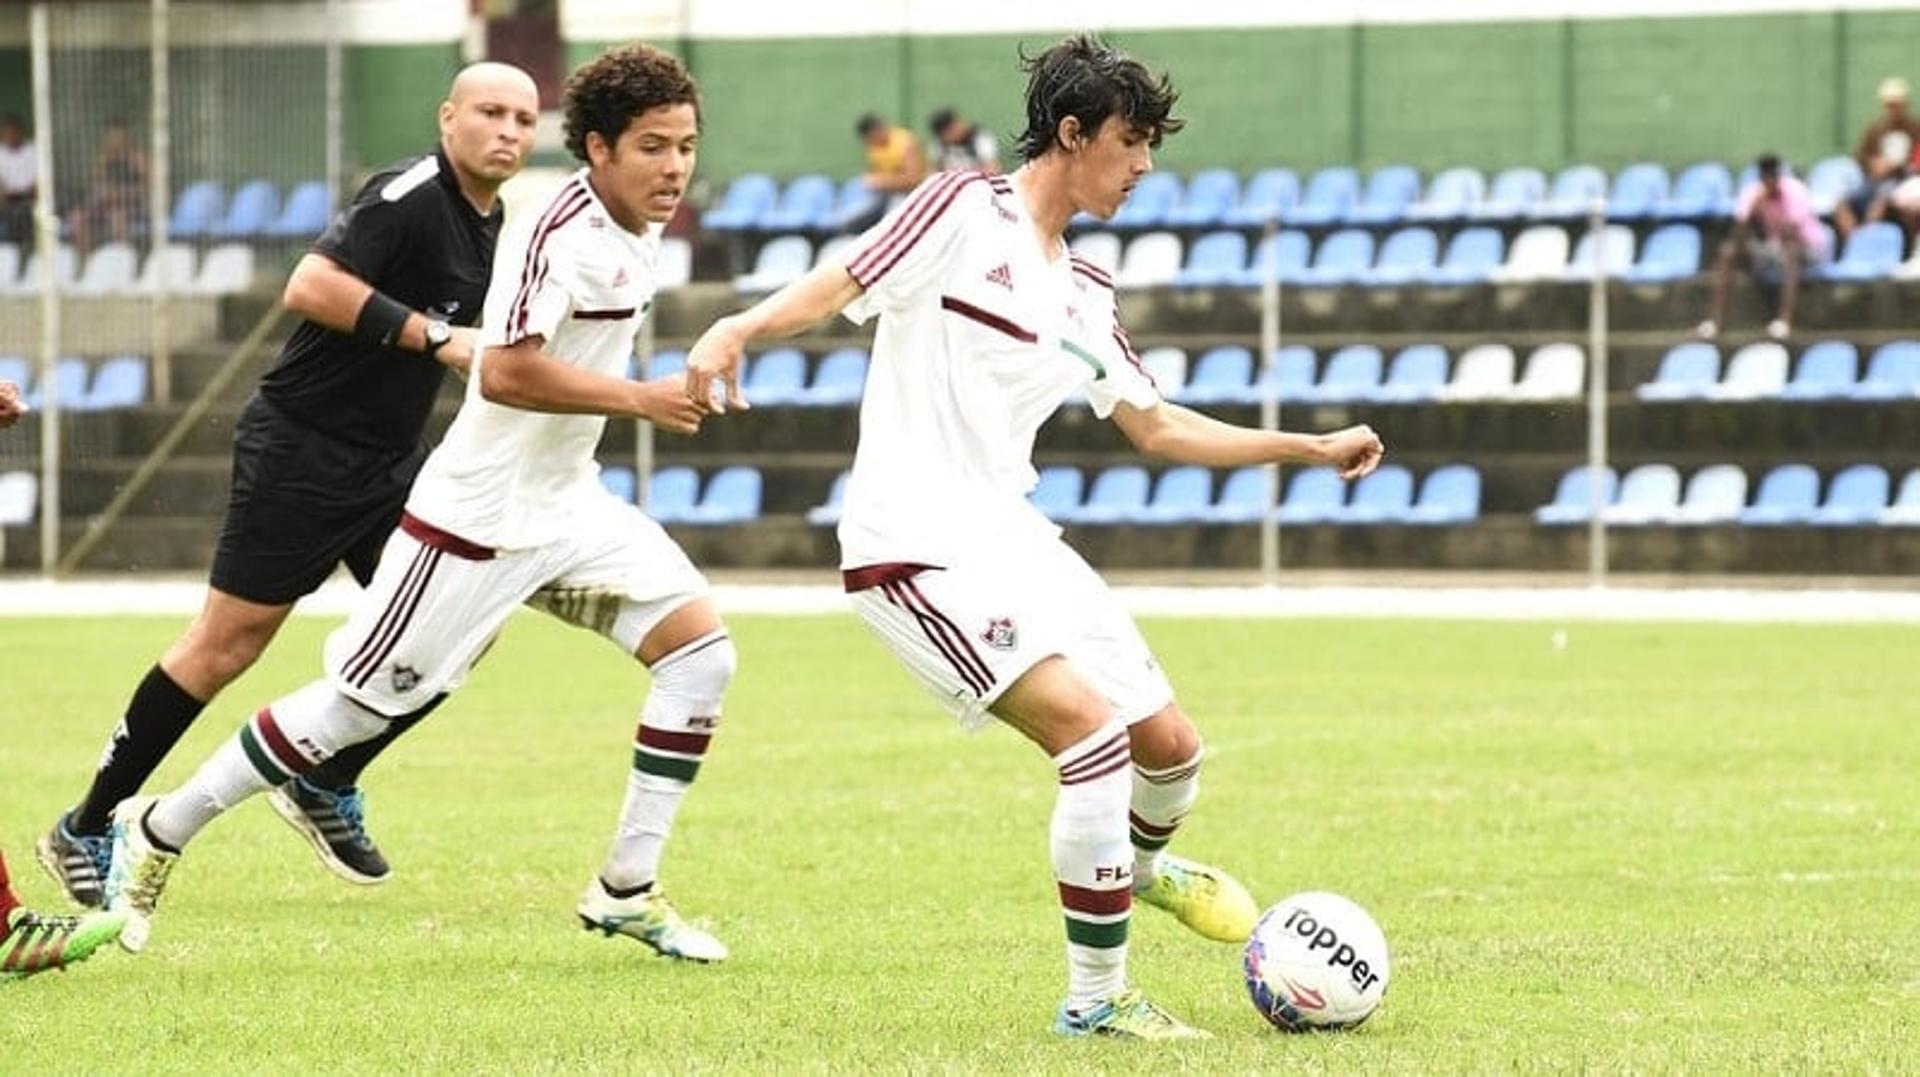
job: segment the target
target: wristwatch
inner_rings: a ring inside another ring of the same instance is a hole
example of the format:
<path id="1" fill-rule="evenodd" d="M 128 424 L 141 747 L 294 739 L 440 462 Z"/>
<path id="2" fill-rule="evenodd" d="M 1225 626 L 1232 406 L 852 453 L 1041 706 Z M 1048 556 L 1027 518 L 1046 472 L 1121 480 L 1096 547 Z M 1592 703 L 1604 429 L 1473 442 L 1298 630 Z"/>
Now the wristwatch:
<path id="1" fill-rule="evenodd" d="M 426 323 L 424 330 L 426 345 L 423 351 L 429 357 L 434 357 L 439 349 L 451 339 L 451 327 L 445 320 L 429 319 Z"/>

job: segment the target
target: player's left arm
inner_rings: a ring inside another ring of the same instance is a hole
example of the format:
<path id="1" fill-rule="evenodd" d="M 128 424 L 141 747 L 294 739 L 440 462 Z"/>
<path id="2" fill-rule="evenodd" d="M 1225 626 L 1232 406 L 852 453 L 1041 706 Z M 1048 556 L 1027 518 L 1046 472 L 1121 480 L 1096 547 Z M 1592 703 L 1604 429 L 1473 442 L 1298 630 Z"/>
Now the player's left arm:
<path id="1" fill-rule="evenodd" d="M 1259 430 L 1222 422 L 1165 400 L 1143 407 L 1122 401 L 1114 408 L 1113 421 L 1133 445 L 1143 453 L 1187 464 L 1223 468 L 1284 463 L 1335 466 L 1343 479 L 1358 479 L 1375 470 L 1385 451 L 1380 437 L 1365 424 L 1320 434 Z"/>
<path id="2" fill-rule="evenodd" d="M 864 289 L 843 264 L 829 260 L 747 310 L 719 319 L 698 339 L 688 355 L 686 382 L 688 397 L 704 410 L 720 410 L 711 394 L 715 380 L 721 380 L 727 388 L 726 405 L 745 409 L 749 406 L 740 391 L 738 375 L 746 346 L 757 340 L 793 336 L 834 317 L 862 295 Z"/>

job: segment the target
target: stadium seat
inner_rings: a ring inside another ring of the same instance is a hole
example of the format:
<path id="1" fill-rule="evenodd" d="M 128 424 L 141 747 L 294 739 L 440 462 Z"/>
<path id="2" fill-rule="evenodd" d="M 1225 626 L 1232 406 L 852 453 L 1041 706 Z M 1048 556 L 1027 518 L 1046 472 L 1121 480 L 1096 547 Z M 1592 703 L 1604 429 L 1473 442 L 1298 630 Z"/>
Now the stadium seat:
<path id="1" fill-rule="evenodd" d="M 1300 187 L 1297 175 L 1289 169 L 1271 168 L 1255 174 L 1243 188 L 1240 201 L 1223 216 L 1221 223 L 1228 226 L 1248 228 L 1264 225 L 1269 220 L 1282 221 L 1298 199 Z"/>
<path id="2" fill-rule="evenodd" d="M 869 356 L 864 348 L 855 346 L 836 349 L 823 357 L 809 386 L 793 402 L 808 406 L 843 406 L 859 402 L 863 394 Z"/>
<path id="3" fill-rule="evenodd" d="M 1790 358 L 1784 346 L 1773 340 L 1749 344 L 1741 348 L 1729 359 L 1724 376 L 1719 383 L 1708 387 L 1706 394 L 1709 399 L 1723 401 L 1746 401 L 1779 398 L 1786 382 Z"/>
<path id="4" fill-rule="evenodd" d="M 1288 230 L 1263 238 L 1255 247 L 1247 266 L 1236 283 L 1242 287 L 1262 287 L 1271 273 L 1284 284 L 1298 280 L 1310 261 L 1311 244 L 1305 232 Z"/>
<path id="5" fill-rule="evenodd" d="M 1896 341 L 1881 346 L 1872 354 L 1862 380 L 1849 389 L 1848 398 L 1860 401 L 1882 401 L 1911 399 L 1920 396 L 1920 342 Z"/>
<path id="6" fill-rule="evenodd" d="M 687 352 L 683 349 L 674 348 L 657 351 L 647 362 L 646 378 L 650 380 L 681 376 L 686 372 Z"/>
<path id="7" fill-rule="evenodd" d="M 1140 356 L 1140 365 L 1154 383 L 1157 390 L 1164 399 L 1175 399 L 1185 386 L 1189 357 L 1183 348 L 1169 346 L 1162 346 L 1149 349 Z"/>
<path id="8" fill-rule="evenodd" d="M 7 354 L 0 354 L 0 380 L 12 382 L 19 386 L 23 399 L 30 394 L 35 367 L 31 361 L 23 356 Z"/>
<path id="9" fill-rule="evenodd" d="M 1562 272 L 1563 279 L 1579 283 L 1591 282 L 1597 260 L 1603 268 L 1604 275 L 1611 278 L 1623 276 L 1634 264 L 1635 242 L 1631 228 L 1623 224 L 1607 224 L 1599 234 L 1589 230 L 1582 230 L 1570 260 Z M 1604 247 L 1605 259 L 1598 258 L 1596 246 Z"/>
<path id="10" fill-rule="evenodd" d="M 106 360 L 95 373 L 84 400 L 83 410 L 106 410 L 136 406 L 145 402 L 148 388 L 148 367 L 144 358 L 130 355 L 119 355 Z"/>
<path id="11" fill-rule="evenodd" d="M 1407 219 L 1422 221 L 1440 221 L 1464 219 L 1471 216 L 1486 196 L 1486 179 L 1478 169 L 1457 166 L 1438 173 L 1429 185 L 1424 197 L 1407 207 L 1406 215 Z"/>
<path id="12" fill-rule="evenodd" d="M 1635 221 L 1654 217 L 1667 199 L 1669 188 L 1669 175 L 1663 165 L 1643 162 L 1626 166 L 1615 177 L 1607 202 L 1606 216 L 1612 220 Z"/>
<path id="13" fill-rule="evenodd" d="M 1170 469 L 1160 475 L 1154 486 L 1151 499 L 1136 518 L 1136 522 L 1146 524 L 1169 525 L 1201 522 L 1210 510 L 1212 494 L 1212 475 L 1205 467 L 1187 465 Z"/>
<path id="14" fill-rule="evenodd" d="M 1842 154 L 1826 158 L 1816 162 L 1809 172 L 1807 184 L 1815 210 L 1822 216 L 1830 215 L 1839 202 L 1865 181 L 1858 163 L 1849 155 Z"/>
<path id="15" fill-rule="evenodd" d="M 1603 518 L 1608 524 L 1616 526 L 1644 526 L 1672 523 L 1677 513 L 1681 488 L 1680 476 L 1673 466 L 1665 464 L 1646 464 L 1629 471 L 1622 479 L 1617 500 L 1603 512 Z"/>
<path id="16" fill-rule="evenodd" d="M 1475 220 L 1510 220 L 1528 217 L 1546 197 L 1547 183 L 1544 175 L 1539 169 L 1528 167 L 1509 168 L 1496 176 L 1491 183 L 1487 196 L 1470 214 Z"/>
<path id="17" fill-rule="evenodd" d="M 837 186 L 831 178 L 820 174 L 804 174 L 789 181 L 772 207 L 760 218 L 759 227 L 767 231 L 792 232 L 824 229 L 830 226 L 838 196 Z"/>
<path id="18" fill-rule="evenodd" d="M 1128 522 L 1138 518 L 1147 501 L 1150 483 L 1146 470 L 1138 465 L 1123 465 L 1106 469 L 1096 476 L 1084 503 L 1073 518 L 1077 524 L 1111 524 Z"/>
<path id="19" fill-rule="evenodd" d="M 1320 244 L 1312 264 L 1298 275 L 1297 285 L 1305 287 L 1335 287 L 1353 282 L 1369 271 L 1373 258 L 1375 242 L 1371 233 L 1357 229 L 1342 229 L 1327 236 Z"/>
<path id="20" fill-rule="evenodd" d="M 1210 228 L 1220 226 L 1239 200 L 1240 186 L 1238 177 L 1231 169 L 1215 168 L 1201 171 L 1191 177 L 1181 200 L 1168 211 L 1165 221 L 1167 226 L 1178 228 Z"/>
<path id="21" fill-rule="evenodd" d="M 1684 496 L 1672 519 L 1675 524 L 1694 526 L 1709 526 L 1735 523 L 1744 509 L 1747 490 L 1747 478 L 1744 471 L 1734 465 L 1720 464 L 1706 467 L 1695 473 L 1687 482 Z"/>
<path id="22" fill-rule="evenodd" d="M 1359 282 L 1373 286 L 1402 286 L 1429 279 L 1437 267 L 1439 248 L 1437 236 L 1429 227 L 1410 227 L 1395 232 L 1388 236 L 1379 248 L 1377 264 L 1359 274 Z"/>
<path id="23" fill-rule="evenodd" d="M 1504 344 L 1481 344 L 1468 349 L 1457 361 L 1451 382 L 1441 390 L 1440 399 L 1455 401 L 1505 400 L 1512 395 L 1517 361 L 1512 348 Z"/>
<path id="24" fill-rule="evenodd" d="M 647 498 L 643 507 L 650 517 L 662 524 L 683 522 L 695 506 L 698 494 L 698 475 L 692 468 L 681 466 L 657 470 L 652 473 L 647 484 Z"/>
<path id="25" fill-rule="evenodd" d="M 1438 286 L 1463 286 L 1484 283 L 1500 272 L 1506 252 L 1505 242 L 1500 233 L 1491 227 L 1480 226 L 1463 229 L 1449 241 L 1445 255 L 1438 266 L 1427 274 L 1428 283 Z"/>
<path id="26" fill-rule="evenodd" d="M 1659 206 L 1657 216 L 1668 220 L 1722 217 L 1730 213 L 1733 205 L 1733 178 L 1725 165 L 1716 161 L 1706 161 L 1689 166 L 1675 181 L 1667 197 Z"/>
<path id="27" fill-rule="evenodd" d="M 1310 395 L 1314 384 L 1317 364 L 1315 353 L 1311 348 L 1300 345 L 1286 345 L 1272 353 L 1270 364 L 1257 373 L 1240 398 L 1243 403 L 1260 403 L 1270 385 L 1278 401 L 1284 404 L 1304 400 Z"/>
<path id="28" fill-rule="evenodd" d="M 1370 399 L 1381 403 L 1423 403 L 1438 399 L 1447 382 L 1448 370 L 1448 355 L 1444 348 L 1436 344 L 1415 344 L 1404 349 L 1393 357 L 1382 384 L 1372 393 Z"/>
<path id="29" fill-rule="evenodd" d="M 74 295 L 99 296 L 129 292 L 133 290 L 136 276 L 137 260 L 133 246 L 124 242 L 108 242 L 96 248 L 87 259 L 85 266 L 74 282 L 71 290 Z"/>
<path id="30" fill-rule="evenodd" d="M 211 248 L 206 252 L 192 290 L 202 295 L 222 295 L 242 293 L 251 289 L 254 272 L 254 251 L 249 245 L 238 243 L 225 243 Z"/>
<path id="31" fill-rule="evenodd" d="M 1173 283 L 1178 278 L 1182 263 L 1182 246 L 1179 237 L 1170 232 L 1158 231 L 1141 234 L 1128 243 L 1119 269 L 1113 277 L 1120 288 L 1144 288 Z"/>
<path id="32" fill-rule="evenodd" d="M 16 243 L 4 242 L 0 244 L 0 295 L 5 295 L 15 291 L 19 275 L 21 258 L 21 248 Z"/>
<path id="33" fill-rule="evenodd" d="M 1899 225 L 1888 221 L 1879 221 L 1860 226 L 1849 235 L 1838 259 L 1826 265 L 1817 267 L 1812 275 L 1839 282 L 1853 282 L 1875 280 L 1890 276 L 1905 256 L 1905 236 Z"/>
<path id="34" fill-rule="evenodd" d="M 1037 483 L 1029 497 L 1033 504 L 1050 519 L 1057 522 L 1069 522 L 1077 516 L 1082 500 L 1084 479 L 1078 468 L 1063 466 L 1050 466 L 1040 470 Z"/>
<path id="35" fill-rule="evenodd" d="M 1208 510 L 1204 518 L 1206 522 L 1226 524 L 1256 522 L 1264 518 L 1268 511 L 1270 469 L 1256 466 L 1239 468 L 1228 474 L 1223 481 L 1217 500 Z"/>
<path id="36" fill-rule="evenodd" d="M 1508 281 L 1558 280 L 1566 269 L 1569 247 L 1568 233 L 1556 225 L 1538 225 L 1526 229 L 1516 236 L 1508 252 L 1507 260 L 1496 275 L 1497 279 Z"/>
<path id="37" fill-rule="evenodd" d="M 1419 525 L 1438 526 L 1473 523 L 1479 518 L 1481 501 L 1481 475 L 1477 469 L 1469 465 L 1447 465 L 1430 472 L 1421 484 L 1419 495 L 1406 516 L 1406 522 Z"/>
<path id="38" fill-rule="evenodd" d="M 812 264 L 813 248 L 809 240 L 799 235 L 782 235 L 772 239 L 759 249 L 751 272 L 734 278 L 733 289 L 741 293 L 772 292 L 805 274 Z"/>
<path id="39" fill-rule="evenodd" d="M 266 179 L 255 179 L 242 184 L 236 191 L 222 219 L 213 226 L 210 232 L 213 237 L 231 239 L 246 239 L 262 235 L 279 214 L 279 194 L 275 185 Z"/>
<path id="40" fill-rule="evenodd" d="M 1344 220 L 1359 196 L 1359 181 L 1356 171 L 1347 167 L 1330 167 L 1316 173 L 1308 180 L 1304 193 L 1297 203 L 1288 209 L 1284 219 L 1289 226 L 1322 227 Z"/>
<path id="41" fill-rule="evenodd" d="M 31 523 L 35 518 L 37 507 L 37 475 L 27 471 L 10 471 L 0 475 L 0 526 L 18 526 Z"/>
<path id="42" fill-rule="evenodd" d="M 844 252 L 857 242 L 858 237 L 850 234 L 839 234 L 822 240 L 815 252 L 813 266 L 845 261 Z"/>
<path id="43" fill-rule="evenodd" d="M 758 228 L 764 215 L 771 211 L 777 201 L 779 190 L 777 183 L 771 176 L 761 173 L 750 173 L 738 177 L 729 185 L 719 205 L 707 211 L 702 218 L 704 228 L 717 231 L 740 231 Z"/>
<path id="44" fill-rule="evenodd" d="M 1121 260 L 1122 243 L 1119 236 L 1109 232 L 1087 232 L 1076 236 L 1069 245 L 1073 254 L 1111 275 L 1116 272 Z"/>
<path id="45" fill-rule="evenodd" d="M 1594 501 L 1594 472 L 1585 465 L 1570 469 L 1560 479 L 1553 499 L 1550 503 L 1535 510 L 1534 517 L 1537 524 L 1552 526 L 1559 525 L 1586 524 L 1591 518 Z M 1613 468 L 1605 467 L 1598 471 L 1599 502 L 1603 508 L 1613 503 L 1617 494 L 1618 478 Z"/>
<path id="46" fill-rule="evenodd" d="M 1819 476 L 1810 466 L 1803 464 L 1789 464 L 1777 467 L 1763 476 L 1753 503 L 1739 514 L 1739 523 L 1744 526 L 1789 526 L 1807 523 L 1817 505 Z"/>
<path id="47" fill-rule="evenodd" d="M 1915 468 L 1906 475 L 1893 502 L 1881 516 L 1881 523 L 1887 526 L 1920 527 L 1920 468 Z"/>
<path id="48" fill-rule="evenodd" d="M 752 359 L 743 378 L 743 387 L 748 400 L 755 405 L 780 405 L 794 402 L 802 393 L 806 383 L 807 367 L 805 355 L 795 347 L 780 347 L 766 352 Z"/>
<path id="49" fill-rule="evenodd" d="M 600 469 L 599 479 L 603 488 L 623 502 L 630 504 L 634 502 L 637 487 L 636 476 L 633 469 L 623 466 L 605 466 Z"/>
<path id="50" fill-rule="evenodd" d="M 1330 355 L 1320 380 L 1305 398 L 1309 403 L 1339 404 L 1360 402 L 1372 399 L 1380 385 L 1383 363 L 1381 351 L 1375 345 L 1347 345 Z"/>
<path id="51" fill-rule="evenodd" d="M 1587 357 L 1578 345 L 1561 342 L 1544 345 L 1531 353 L 1522 376 L 1515 386 L 1512 395 L 1514 400 L 1533 401 L 1559 400 L 1578 397 L 1584 388 Z"/>
<path id="52" fill-rule="evenodd" d="M 57 359 L 54 369 L 54 382 L 61 409 L 80 410 L 85 403 L 89 372 L 88 365 L 84 359 L 68 356 Z M 48 406 L 45 391 L 45 378 L 23 393 L 22 398 L 30 409 L 40 409 Z"/>
<path id="53" fill-rule="evenodd" d="M 278 238 L 315 238 L 329 225 L 330 201 L 327 185 L 321 180 L 308 180 L 298 184 L 291 189 L 280 212 L 264 229 L 267 235 Z"/>
<path id="54" fill-rule="evenodd" d="M 868 186 L 864 176 L 855 175 L 842 183 L 832 206 L 821 224 L 822 230 L 838 232 L 852 231 L 879 218 L 883 200 L 880 194 Z"/>
<path id="55" fill-rule="evenodd" d="M 1409 519 L 1413 494 L 1413 482 L 1411 472 L 1403 466 L 1387 463 L 1357 482 L 1344 509 L 1334 517 L 1334 522 L 1355 525 L 1368 525 L 1402 523 Z"/>
<path id="56" fill-rule="evenodd" d="M 1314 524 L 1331 522 L 1344 511 L 1347 489 L 1345 483 L 1331 467 L 1313 467 L 1297 471 L 1287 486 L 1286 496 L 1276 511 L 1277 520 L 1284 525 Z"/>
<path id="57" fill-rule="evenodd" d="M 1170 172 L 1155 171 L 1142 177 L 1108 223 L 1110 227 L 1122 230 L 1139 230 L 1163 228 L 1167 226 L 1169 214 L 1179 202 L 1182 194 L 1182 185 L 1178 176 Z"/>
<path id="58" fill-rule="evenodd" d="M 1595 201 L 1605 201 L 1609 181 L 1605 173 L 1595 165 L 1577 164 L 1563 169 L 1555 178 L 1544 201 L 1534 208 L 1531 215 L 1542 218 L 1583 218 L 1589 215 Z"/>
<path id="59" fill-rule="evenodd" d="M 210 235 L 214 226 L 223 219 L 224 194 L 221 184 L 213 180 L 199 180 L 188 185 L 179 194 L 169 219 L 169 236 L 177 240 L 198 239 Z"/>
<path id="60" fill-rule="evenodd" d="M 1252 377 L 1253 365 L 1251 352 L 1245 346 L 1223 345 L 1208 350 L 1195 361 L 1188 380 L 1175 400 L 1182 403 L 1201 404 L 1216 404 L 1242 401 L 1247 396 Z"/>
<path id="61" fill-rule="evenodd" d="M 1243 234 L 1233 231 L 1219 231 L 1205 234 L 1196 239 L 1188 253 L 1186 264 L 1174 282 L 1183 287 L 1212 287 L 1229 284 L 1237 280 L 1245 270 L 1247 257 L 1247 240 Z"/>
<path id="62" fill-rule="evenodd" d="M 656 263 L 656 286 L 662 289 L 669 289 L 683 286 L 691 281 L 693 255 L 691 243 L 684 238 L 670 237 L 661 240 Z"/>
<path id="63" fill-rule="evenodd" d="M 1677 345 L 1663 356 L 1653 380 L 1637 387 L 1635 393 L 1639 400 L 1665 402 L 1705 399 L 1720 379 L 1720 354 L 1713 344 L 1696 341 Z"/>
<path id="64" fill-rule="evenodd" d="M 1851 527 L 1877 524 L 1888 505 L 1890 479 L 1885 469 L 1873 463 L 1849 466 L 1836 474 L 1830 484 L 1826 498 L 1810 515 L 1809 522 L 1820 527 Z"/>
<path id="65" fill-rule="evenodd" d="M 1624 271 L 1623 276 L 1633 283 L 1661 283 L 1693 277 L 1700 272 L 1701 242 L 1699 230 L 1691 224 L 1671 224 L 1662 227 L 1649 236 L 1638 261 Z"/>
<path id="66" fill-rule="evenodd" d="M 812 526 L 833 526 L 838 524 L 843 512 L 846 488 L 850 477 L 850 471 L 843 470 L 836 475 L 824 502 L 808 509 L 805 516 L 806 521 Z"/>
<path id="67" fill-rule="evenodd" d="M 1781 388 L 1780 396 L 1784 399 L 1802 401 L 1844 399 L 1854 384 L 1859 365 L 1857 350 L 1850 342 L 1829 340 L 1819 342 L 1809 347 L 1799 358 L 1791 381 Z"/>
<path id="68" fill-rule="evenodd" d="M 722 468 L 709 479 L 698 503 L 685 516 L 682 522 L 703 525 L 728 525 L 750 522 L 761 516 L 763 479 L 760 471 L 755 467 L 735 465 Z"/>
<path id="69" fill-rule="evenodd" d="M 163 288 L 170 293 L 179 293 L 191 290 L 196 278 L 195 250 L 188 244 L 171 242 L 157 251 L 148 254 L 134 287 L 138 292 L 149 293 Z"/>
<path id="70" fill-rule="evenodd" d="M 1421 182 L 1420 173 L 1409 165 L 1388 165 L 1376 170 L 1369 179 L 1362 197 L 1349 210 L 1344 219 L 1351 224 L 1378 226 L 1393 223 L 1402 219 L 1410 206 L 1419 199 Z"/>
<path id="71" fill-rule="evenodd" d="M 46 260 L 43 251 L 37 250 L 27 256 L 13 287 L 14 294 L 38 294 L 42 287 L 42 276 Z M 55 290 L 64 291 L 71 288 L 77 275 L 77 259 L 74 248 L 70 244 L 61 243 L 56 247 L 52 262 Z"/>

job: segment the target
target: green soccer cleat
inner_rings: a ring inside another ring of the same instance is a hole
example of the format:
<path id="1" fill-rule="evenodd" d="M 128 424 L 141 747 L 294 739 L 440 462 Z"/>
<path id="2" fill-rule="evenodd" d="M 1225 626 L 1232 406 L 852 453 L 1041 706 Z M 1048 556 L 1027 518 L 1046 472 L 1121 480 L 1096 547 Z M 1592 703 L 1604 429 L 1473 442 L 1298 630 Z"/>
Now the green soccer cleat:
<path id="1" fill-rule="evenodd" d="M 1134 896 L 1143 902 L 1171 913 L 1184 925 L 1206 938 L 1221 942 L 1244 943 L 1249 938 L 1260 913 L 1254 900 L 1243 885 L 1219 869 L 1163 853 L 1158 859 L 1155 876 L 1144 886 L 1135 890 Z"/>
<path id="2" fill-rule="evenodd" d="M 127 922 L 117 941 L 127 952 L 139 952 L 144 948 L 150 929 L 150 923 L 171 870 L 180 854 L 159 849 L 147 837 L 143 819 L 158 798 L 136 797 L 121 802 L 115 809 L 112 827 L 113 842 L 110 867 L 106 887 L 107 908 L 111 911 L 125 911 Z"/>
<path id="3" fill-rule="evenodd" d="M 1055 1033 L 1067 1036 L 1104 1036 L 1127 1039 L 1158 1040 L 1211 1039 L 1210 1033 L 1186 1024 L 1144 998 L 1137 989 L 1128 989 L 1120 994 L 1076 1013 L 1062 1003 L 1052 1028 Z"/>
<path id="4" fill-rule="evenodd" d="M 625 898 L 616 898 L 608 892 L 603 882 L 596 878 L 577 905 L 577 914 L 586 930 L 597 930 L 610 937 L 617 934 L 634 938 L 667 957 L 699 963 L 714 963 L 726 960 L 728 948 L 711 934 L 685 922 L 663 893 L 657 887 Z"/>
<path id="5" fill-rule="evenodd" d="M 83 961 L 96 950 L 119 937 L 127 922 L 126 914 L 119 912 L 94 912 L 79 916 L 49 916 L 18 908 L 9 913 L 4 934 L 0 934 L 0 981 L 20 979 Z"/>

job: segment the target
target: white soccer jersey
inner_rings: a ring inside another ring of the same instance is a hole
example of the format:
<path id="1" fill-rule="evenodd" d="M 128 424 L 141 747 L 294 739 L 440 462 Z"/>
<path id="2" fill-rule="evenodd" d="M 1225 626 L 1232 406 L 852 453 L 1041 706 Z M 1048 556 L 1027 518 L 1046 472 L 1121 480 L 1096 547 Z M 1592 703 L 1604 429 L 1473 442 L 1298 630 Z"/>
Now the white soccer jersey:
<path id="1" fill-rule="evenodd" d="M 860 416 L 860 437 L 839 531 L 843 569 L 896 561 L 943 566 L 1013 533 L 1054 537 L 1059 531 L 1025 498 L 1038 479 L 1030 461 L 1037 429 L 1081 386 L 1097 414 L 1105 418 L 1120 401 L 1149 408 L 1159 397 L 1117 319 L 1111 280 L 1104 271 L 1063 253 L 1051 260 L 1008 177 L 948 171 L 923 182 L 899 207 L 846 250 L 843 262 L 866 292 L 845 310 L 856 323 L 880 316 Z"/>
<path id="2" fill-rule="evenodd" d="M 541 207 L 518 214 L 498 243 L 481 333 L 482 346 L 508 346 L 533 336 L 544 337 L 543 351 L 560 361 L 610 376 L 626 377 L 636 334 L 654 294 L 659 228 L 637 236 L 618 225 L 590 188 L 584 167 L 568 179 Z M 568 527 L 567 501 L 580 492 L 598 490 L 598 467 L 593 456 L 607 420 L 602 416 L 539 413 L 491 403 L 480 396 L 480 363 L 476 361 L 459 414 L 420 472 L 407 507 L 410 514 L 470 542 L 501 549 L 526 548 L 554 540 Z"/>

